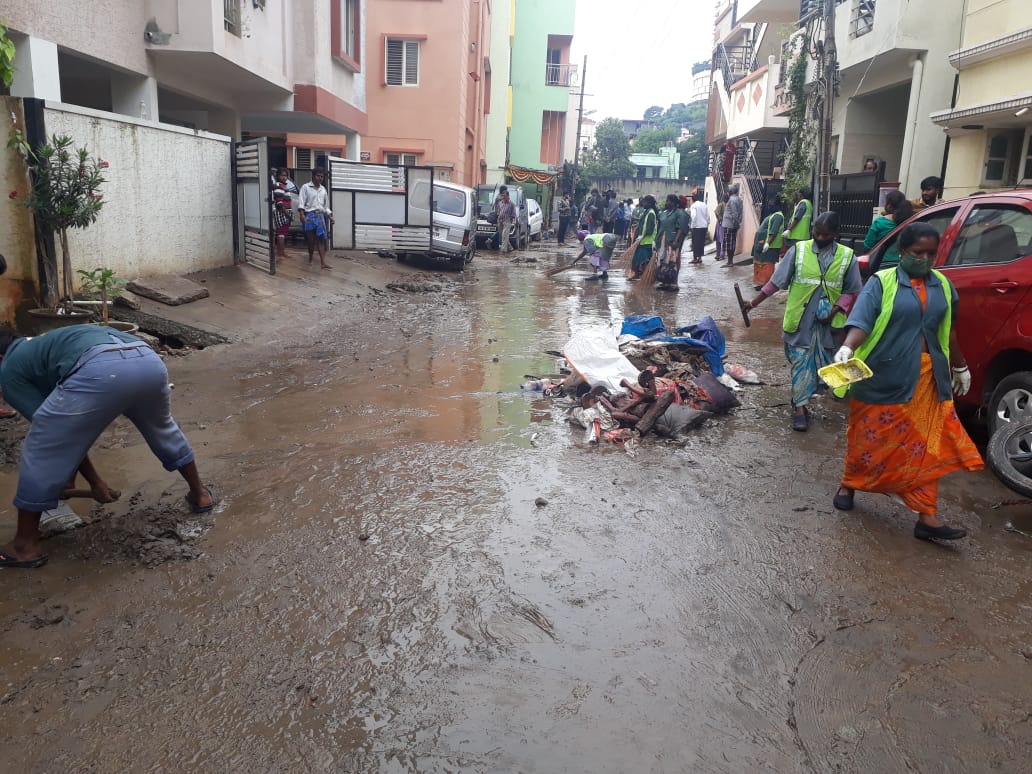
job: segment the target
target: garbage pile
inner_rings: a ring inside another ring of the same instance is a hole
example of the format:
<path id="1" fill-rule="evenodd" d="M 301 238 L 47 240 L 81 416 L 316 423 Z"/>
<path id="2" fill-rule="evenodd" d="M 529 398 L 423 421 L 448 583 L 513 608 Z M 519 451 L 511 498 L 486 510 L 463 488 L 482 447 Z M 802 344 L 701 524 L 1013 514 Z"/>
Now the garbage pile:
<path id="1" fill-rule="evenodd" d="M 564 347 L 556 366 L 561 374 L 543 379 L 535 378 L 521 387 L 541 391 L 554 399 L 558 408 L 564 409 L 571 423 L 584 429 L 586 443 L 608 441 L 626 444 L 629 451 L 645 436 L 653 432 L 662 437 L 677 438 L 702 425 L 708 418 L 726 414 L 741 404 L 735 394 L 741 383 L 760 384 L 758 376 L 744 367 L 724 364 L 726 339 L 710 316 L 683 327 L 670 330 L 657 315 L 636 315 L 625 318 L 619 337 L 607 330 L 591 329 L 577 333 Z"/>

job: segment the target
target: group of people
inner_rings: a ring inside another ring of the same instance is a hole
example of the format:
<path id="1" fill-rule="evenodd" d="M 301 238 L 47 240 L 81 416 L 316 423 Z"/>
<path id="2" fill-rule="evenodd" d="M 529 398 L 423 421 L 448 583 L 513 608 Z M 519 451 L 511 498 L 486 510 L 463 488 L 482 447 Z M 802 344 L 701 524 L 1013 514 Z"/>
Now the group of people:
<path id="1" fill-rule="evenodd" d="M 809 401 L 824 388 L 817 373 L 822 367 L 859 358 L 875 375 L 836 391 L 837 397 L 849 396 L 850 406 L 844 472 L 832 505 L 839 510 L 852 510 L 857 490 L 893 495 L 919 516 L 913 532 L 916 538 L 954 540 L 965 536 L 965 530 L 948 526 L 939 518 L 937 500 L 939 478 L 956 470 L 981 470 L 982 460 L 956 415 L 952 395 L 964 395 L 970 389 L 971 377 L 953 327 L 957 312 L 958 296 L 946 276 L 933 269 L 940 238 L 935 228 L 919 222 L 905 227 L 898 238 L 899 264 L 880 271 L 864 286 L 853 250 L 840 243 L 839 216 L 825 211 L 813 220 L 811 233 L 797 240 L 813 208 L 804 190 L 786 229 L 783 215 L 770 217 L 761 224 L 762 255 L 774 255 L 769 276 L 742 309 L 753 310 L 779 291 L 788 291 L 782 327 L 785 355 L 791 366 L 791 428 L 803 432 L 810 427 Z M 876 221 L 871 230 L 885 233 L 903 220 L 912 204 L 900 194 L 888 200 L 884 224 Z"/>
<path id="2" fill-rule="evenodd" d="M 325 173 L 321 168 L 313 169 L 311 182 L 303 184 L 299 190 L 290 178 L 288 169 L 284 167 L 278 170 L 272 182 L 273 220 L 277 260 L 287 260 L 286 241 L 293 222 L 294 200 L 296 196 L 298 213 L 308 251 L 309 263 L 313 263 L 316 250 L 319 255 L 321 269 L 331 269 L 326 259 L 330 228 L 335 222 L 329 204 L 329 194 L 324 185 Z"/>
<path id="3" fill-rule="evenodd" d="M 626 239 L 629 229 L 629 223 L 634 206 L 632 199 L 619 199 L 613 190 L 608 190 L 602 195 L 597 188 L 593 188 L 579 209 L 578 230 L 590 233 L 614 234 L 618 241 Z M 569 202 L 569 193 L 564 193 L 563 198 Z M 564 244 L 564 239 L 559 239 L 560 244 Z"/>

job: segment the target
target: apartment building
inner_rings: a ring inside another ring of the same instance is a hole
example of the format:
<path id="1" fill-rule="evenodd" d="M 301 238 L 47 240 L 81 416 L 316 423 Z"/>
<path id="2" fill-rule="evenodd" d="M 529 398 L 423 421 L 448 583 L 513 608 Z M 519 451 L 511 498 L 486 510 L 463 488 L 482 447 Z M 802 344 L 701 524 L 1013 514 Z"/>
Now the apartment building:
<path id="1" fill-rule="evenodd" d="M 959 47 L 949 54 L 949 62 L 958 75 L 956 98 L 952 106 L 932 112 L 931 119 L 950 137 L 945 181 L 947 198 L 964 196 L 976 190 L 990 190 L 1032 185 L 1032 82 L 1029 77 L 1032 67 L 1032 25 L 1026 0 L 968 0 L 962 25 L 963 37 Z"/>
<path id="2" fill-rule="evenodd" d="M 261 0 L 98 0 L 87 6 L 70 2 L 48 3 L 12 0 L 2 12 L 16 46 L 16 73 L 11 96 L 33 97 L 240 138 L 255 134 L 273 137 L 274 163 L 296 166 L 295 147 L 312 153 L 306 143 L 315 141 L 358 159 L 361 135 L 366 131 L 364 24 L 365 0 L 310 0 L 296 3 Z"/>
<path id="3" fill-rule="evenodd" d="M 511 69 L 510 77 L 512 116 L 509 132 L 509 164 L 531 170 L 556 171 L 564 161 L 564 138 L 566 129 L 570 90 L 578 86 L 578 67 L 570 62 L 570 49 L 574 33 L 575 0 L 519 0 L 513 3 Z"/>
<path id="4" fill-rule="evenodd" d="M 491 8 L 491 29 L 492 55 L 488 91 L 485 96 L 491 106 L 487 113 L 486 140 L 486 182 L 496 184 L 505 182 L 505 173 L 508 154 L 508 141 L 512 118 L 512 104 L 510 96 L 510 53 L 514 32 L 514 0 L 493 0 Z"/>
<path id="5" fill-rule="evenodd" d="M 429 3 L 424 0 L 368 0 L 367 47 L 374 64 L 372 79 L 367 81 L 369 129 L 363 148 L 370 161 L 395 165 L 422 165 L 435 167 L 437 177 L 472 186 L 484 181 L 487 173 L 486 148 L 487 118 L 492 108 L 493 66 L 490 52 L 492 25 L 491 4 L 477 0 L 445 0 Z"/>

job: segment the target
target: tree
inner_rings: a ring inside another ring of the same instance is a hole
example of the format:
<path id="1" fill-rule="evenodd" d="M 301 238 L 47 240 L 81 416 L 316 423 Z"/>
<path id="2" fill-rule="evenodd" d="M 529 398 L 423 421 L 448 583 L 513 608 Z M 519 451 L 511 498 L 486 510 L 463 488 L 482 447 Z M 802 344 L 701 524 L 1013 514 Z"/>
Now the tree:
<path id="1" fill-rule="evenodd" d="M 658 153 L 662 147 L 677 139 L 679 135 L 679 129 L 672 127 L 649 129 L 641 130 L 637 135 L 633 143 L 633 151 L 637 153 Z"/>
<path id="2" fill-rule="evenodd" d="M 657 122 L 664 113 L 664 109 L 661 106 L 655 105 L 646 109 L 643 115 L 643 119 L 648 122 L 653 123 Z"/>
<path id="3" fill-rule="evenodd" d="M 677 144 L 677 149 L 680 154 L 680 165 L 679 176 L 695 186 L 703 184 L 708 173 L 708 151 L 703 134 L 699 132 L 691 136 L 686 140 Z"/>
<path id="4" fill-rule="evenodd" d="M 618 118 L 606 118 L 597 125 L 595 136 L 595 146 L 585 154 L 584 174 L 590 177 L 630 177 L 636 173 L 636 166 L 628 160 L 631 153 L 630 143 L 623 129 L 623 123 Z"/>

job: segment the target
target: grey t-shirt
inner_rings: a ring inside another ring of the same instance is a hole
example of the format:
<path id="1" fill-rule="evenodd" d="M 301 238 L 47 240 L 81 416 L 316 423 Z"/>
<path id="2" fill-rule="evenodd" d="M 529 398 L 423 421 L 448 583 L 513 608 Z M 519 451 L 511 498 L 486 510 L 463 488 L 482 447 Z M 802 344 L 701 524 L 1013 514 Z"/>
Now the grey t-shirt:
<path id="1" fill-rule="evenodd" d="M 743 206 L 741 198 L 737 195 L 732 195 L 726 203 L 721 223 L 723 228 L 738 228 L 743 220 Z"/>

